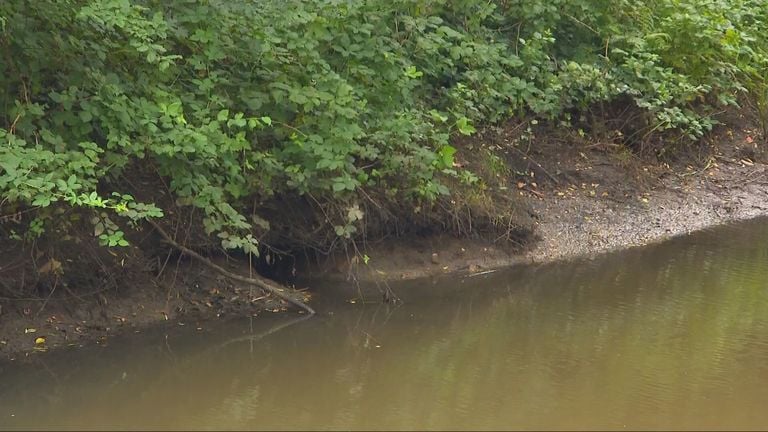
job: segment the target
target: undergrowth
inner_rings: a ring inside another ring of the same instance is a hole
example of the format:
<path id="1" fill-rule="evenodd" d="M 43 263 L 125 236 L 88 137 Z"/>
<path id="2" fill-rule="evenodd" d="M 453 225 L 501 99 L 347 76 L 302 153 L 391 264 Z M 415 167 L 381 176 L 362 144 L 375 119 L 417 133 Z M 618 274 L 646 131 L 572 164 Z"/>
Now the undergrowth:
<path id="1" fill-rule="evenodd" d="M 510 233 L 512 204 L 488 195 L 481 186 L 490 180 L 458 163 L 466 150 L 453 138 L 473 135 L 480 126 L 522 116 L 566 128 L 616 130 L 628 146 L 642 148 L 652 141 L 659 152 L 697 141 L 716 125 L 720 111 L 740 103 L 754 112 L 765 130 L 768 119 L 768 9 L 763 0 L 534 0 L 379 0 L 362 2 L 338 0 L 191 1 L 120 0 L 6 1 L 0 3 L 0 186 L 2 216 L 19 224 L 0 224 L 4 236 L 19 242 L 67 235 L 67 218 L 86 218 L 99 242 L 106 247 L 125 247 L 143 219 L 195 211 L 206 234 L 226 248 L 257 253 L 270 243 L 325 249 L 372 234 L 372 227 L 391 233 L 408 224 L 466 234 L 487 228 L 495 238 Z M 146 194 L 128 193 L 137 166 L 159 179 Z M 306 226 L 286 214 L 305 214 Z"/>

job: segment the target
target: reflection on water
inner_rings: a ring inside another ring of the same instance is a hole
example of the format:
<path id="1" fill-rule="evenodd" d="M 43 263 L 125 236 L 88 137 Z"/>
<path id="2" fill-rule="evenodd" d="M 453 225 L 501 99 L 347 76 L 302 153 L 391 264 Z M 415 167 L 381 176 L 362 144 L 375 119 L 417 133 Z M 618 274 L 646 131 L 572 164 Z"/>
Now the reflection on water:
<path id="1" fill-rule="evenodd" d="M 287 324 L 290 317 L 223 323 L 201 333 L 187 327 L 114 341 L 111 346 L 43 356 L 36 364 L 0 369 L 0 429 L 54 426 L 76 428 L 270 429 L 353 429 L 690 428 L 768 428 L 768 243 L 768 222 L 757 221 L 680 239 L 661 245 L 572 263 L 520 268 L 481 277 L 413 282 L 393 287 L 407 303 L 397 308 L 375 305 L 348 304 L 326 293 L 322 316 L 270 332 L 277 325 Z"/>

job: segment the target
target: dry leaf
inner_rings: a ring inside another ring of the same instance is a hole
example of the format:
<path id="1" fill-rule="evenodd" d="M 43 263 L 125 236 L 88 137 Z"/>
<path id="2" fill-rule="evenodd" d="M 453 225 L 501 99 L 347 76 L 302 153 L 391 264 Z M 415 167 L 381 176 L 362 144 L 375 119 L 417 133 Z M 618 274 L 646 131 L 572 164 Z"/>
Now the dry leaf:
<path id="1" fill-rule="evenodd" d="M 55 259 L 51 258 L 49 261 L 38 269 L 38 274 L 45 274 L 51 272 L 57 274 L 61 272 L 62 264 Z"/>

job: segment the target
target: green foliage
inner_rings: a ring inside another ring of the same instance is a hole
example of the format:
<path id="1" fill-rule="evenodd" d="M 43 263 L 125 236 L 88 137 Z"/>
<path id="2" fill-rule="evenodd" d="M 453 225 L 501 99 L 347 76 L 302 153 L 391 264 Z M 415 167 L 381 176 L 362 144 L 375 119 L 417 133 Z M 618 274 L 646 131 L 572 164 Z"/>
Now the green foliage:
<path id="1" fill-rule="evenodd" d="M 746 96 L 768 118 L 766 8 L 761 0 L 598 0 L 556 1 L 408 0 L 354 2 L 342 0 L 230 1 L 81 0 L 24 2 L 11 0 L 0 3 L 0 191 L 7 202 L 42 208 L 57 204 L 108 210 L 134 223 L 143 218 L 163 215 L 159 208 L 122 197 L 119 183 L 137 164 L 154 167 L 168 182 L 177 203 L 202 209 L 207 232 L 219 236 L 224 246 L 258 251 L 246 211 L 256 202 L 284 194 L 305 194 L 345 203 L 365 189 L 387 189 L 399 203 L 431 200 L 450 192 L 441 180 L 448 176 L 473 185 L 478 177 L 454 166 L 455 147 L 449 145 L 451 135 L 473 135 L 477 125 L 523 114 L 549 119 L 567 119 L 603 102 L 627 101 L 648 114 L 647 133 L 676 130 L 696 140 L 714 125 L 716 111 Z M 355 235 L 353 220 L 329 221 L 341 238 Z M 104 226 L 103 243 L 122 245 L 122 231 Z"/>

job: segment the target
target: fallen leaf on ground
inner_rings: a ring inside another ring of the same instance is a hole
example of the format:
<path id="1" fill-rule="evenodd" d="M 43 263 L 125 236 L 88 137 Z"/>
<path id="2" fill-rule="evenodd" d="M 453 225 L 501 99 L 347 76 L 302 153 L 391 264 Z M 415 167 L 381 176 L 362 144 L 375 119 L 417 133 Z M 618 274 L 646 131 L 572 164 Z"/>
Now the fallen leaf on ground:
<path id="1" fill-rule="evenodd" d="M 45 274 L 51 272 L 56 273 L 60 273 L 62 268 L 61 262 L 56 260 L 52 258 L 46 263 L 38 269 L 38 274 Z"/>

